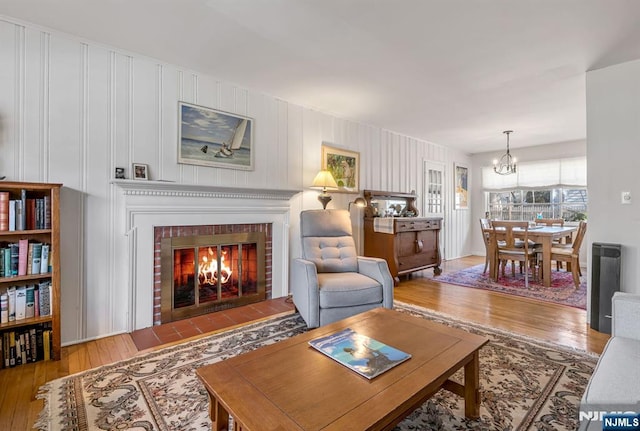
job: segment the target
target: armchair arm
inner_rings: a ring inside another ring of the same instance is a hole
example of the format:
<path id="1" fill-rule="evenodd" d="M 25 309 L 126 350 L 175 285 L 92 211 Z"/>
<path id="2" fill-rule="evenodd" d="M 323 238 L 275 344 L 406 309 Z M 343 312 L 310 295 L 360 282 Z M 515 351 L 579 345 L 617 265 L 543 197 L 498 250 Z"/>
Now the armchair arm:
<path id="1" fill-rule="evenodd" d="M 383 288 L 383 307 L 390 309 L 393 309 L 393 296 L 394 282 L 388 267 L 386 260 L 379 258 L 358 256 L 358 272 L 371 278 L 379 282 Z"/>
<path id="2" fill-rule="evenodd" d="M 620 292 L 615 292 L 612 301 L 612 335 L 639 340 L 640 340 L 640 295 Z"/>
<path id="3" fill-rule="evenodd" d="M 309 328 L 319 327 L 320 323 L 319 302 L 319 289 L 317 273 L 317 268 L 313 262 L 299 258 L 295 258 L 292 262 L 291 272 L 290 289 L 293 298 L 293 302 Z"/>

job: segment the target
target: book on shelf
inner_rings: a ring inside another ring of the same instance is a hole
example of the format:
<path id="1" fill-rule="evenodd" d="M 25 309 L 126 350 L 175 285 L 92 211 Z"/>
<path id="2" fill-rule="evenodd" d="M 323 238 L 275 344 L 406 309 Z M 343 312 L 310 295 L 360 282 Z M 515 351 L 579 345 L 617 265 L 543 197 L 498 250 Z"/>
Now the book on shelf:
<path id="1" fill-rule="evenodd" d="M 11 331 L 12 332 L 9 332 L 9 366 L 13 367 L 14 366 L 16 365 L 16 347 L 15 332 Z"/>
<path id="2" fill-rule="evenodd" d="M 9 276 L 17 276 L 19 269 L 19 245 L 20 244 L 16 243 L 9 244 L 10 254 Z M 5 263 L 6 265 L 6 260 Z"/>
<path id="3" fill-rule="evenodd" d="M 25 318 L 26 308 L 26 286 L 20 286 L 16 288 L 15 311 L 15 320 L 22 320 Z"/>
<path id="4" fill-rule="evenodd" d="M 43 244 L 38 242 L 34 243 L 31 243 L 32 248 L 31 265 L 31 270 L 29 274 L 41 274 L 41 264 L 42 248 Z"/>
<path id="5" fill-rule="evenodd" d="M 49 272 L 49 255 L 50 245 L 48 244 L 42 244 L 41 259 L 41 265 L 39 273 L 40 273 L 44 274 Z"/>
<path id="6" fill-rule="evenodd" d="M 356 332 L 349 327 L 338 332 L 322 337 L 310 340 L 309 344 L 315 349 L 348 368 L 369 379 L 373 378 L 409 359 L 411 355 L 367 336 Z"/>
<path id="7" fill-rule="evenodd" d="M 52 293 L 51 288 L 51 281 L 41 281 L 38 286 L 39 304 L 39 316 L 47 316 L 51 314 L 51 303 L 52 299 L 51 297 Z"/>
<path id="8" fill-rule="evenodd" d="M 44 223 L 44 229 L 51 229 L 52 227 L 51 216 L 51 198 L 49 195 L 45 195 L 43 199 L 43 203 Z"/>
<path id="9" fill-rule="evenodd" d="M 44 330 L 43 333 L 43 360 L 47 360 L 51 359 L 51 354 L 50 356 L 51 348 L 51 330 Z"/>
<path id="10" fill-rule="evenodd" d="M 21 200 L 16 200 L 15 207 L 15 230 L 17 231 L 24 230 L 24 226 L 22 223 L 23 205 Z"/>
<path id="11" fill-rule="evenodd" d="M 30 360 L 31 362 L 35 362 L 38 360 L 37 353 L 37 338 L 36 329 L 35 327 L 31 327 L 30 329 L 29 327 L 30 347 L 31 345 Z"/>
<path id="12" fill-rule="evenodd" d="M 30 285 L 26 287 L 26 297 L 25 318 L 31 318 L 35 317 L 35 285 Z"/>
<path id="13" fill-rule="evenodd" d="M 15 310 L 16 304 L 15 302 L 16 298 L 16 290 L 15 286 L 10 286 L 12 287 L 7 288 L 8 302 L 8 321 L 11 322 L 16 320 L 16 314 Z"/>
<path id="14" fill-rule="evenodd" d="M 31 274 L 32 272 L 32 265 L 33 247 L 33 243 L 29 242 L 28 245 L 27 259 L 27 263 L 26 274 Z"/>
<path id="15" fill-rule="evenodd" d="M 8 295 L 7 293 L 3 293 L 0 297 L 0 323 L 8 323 Z"/>
<path id="16" fill-rule="evenodd" d="M 9 247 L 8 246 L 3 248 L 3 252 L 4 260 L 2 277 L 10 277 L 12 276 L 11 269 L 11 251 Z"/>
<path id="17" fill-rule="evenodd" d="M 34 317 L 38 317 L 40 316 L 40 312 L 39 293 L 39 286 L 34 286 Z"/>
<path id="18" fill-rule="evenodd" d="M 24 188 L 21 191 L 21 206 L 22 210 L 20 216 L 20 224 L 21 228 L 18 230 L 25 230 L 27 227 L 27 222 L 26 218 L 27 212 L 27 192 Z"/>
<path id="19" fill-rule="evenodd" d="M 29 244 L 27 239 L 20 239 L 18 243 L 18 254 L 19 252 L 18 259 L 18 274 L 16 275 L 22 276 L 27 274 L 27 268 L 28 248 Z"/>
<path id="20" fill-rule="evenodd" d="M 14 200 L 10 200 L 9 205 L 9 231 L 15 231 L 16 229 L 16 201 Z"/>
<path id="21" fill-rule="evenodd" d="M 4 192 L 0 191 L 0 231 L 9 231 L 9 208 L 10 196 L 9 192 Z"/>

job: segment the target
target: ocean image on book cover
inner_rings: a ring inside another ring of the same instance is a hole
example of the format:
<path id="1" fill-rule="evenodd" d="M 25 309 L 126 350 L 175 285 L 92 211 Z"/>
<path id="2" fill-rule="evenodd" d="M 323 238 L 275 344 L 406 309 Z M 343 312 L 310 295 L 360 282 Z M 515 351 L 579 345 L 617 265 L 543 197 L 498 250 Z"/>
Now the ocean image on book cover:
<path id="1" fill-rule="evenodd" d="M 410 358 L 411 355 L 367 336 L 356 332 L 349 327 L 336 333 L 309 341 L 311 346 L 345 366 L 370 379 L 375 377 Z"/>

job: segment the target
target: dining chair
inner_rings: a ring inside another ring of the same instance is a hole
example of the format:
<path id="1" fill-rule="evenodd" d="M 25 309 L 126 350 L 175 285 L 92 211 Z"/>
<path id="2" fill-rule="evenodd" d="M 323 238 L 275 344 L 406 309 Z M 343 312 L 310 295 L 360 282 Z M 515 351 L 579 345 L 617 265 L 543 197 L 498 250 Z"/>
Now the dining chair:
<path id="1" fill-rule="evenodd" d="M 580 284 L 580 274 L 581 276 L 579 253 L 582 242 L 586 233 L 587 225 L 586 221 L 581 221 L 579 225 L 577 233 L 572 243 L 573 244 L 567 244 L 563 246 L 553 246 L 551 250 L 551 260 L 570 263 L 570 268 L 573 278 L 575 288 L 578 289 Z"/>
<path id="2" fill-rule="evenodd" d="M 534 220 L 537 226 L 552 226 L 563 227 L 565 221 L 561 218 L 543 218 Z M 563 244 L 567 244 L 566 238 L 559 239 L 553 239 L 553 245 Z M 563 266 L 561 261 L 556 262 L 557 270 L 561 270 Z M 541 244 L 540 247 L 541 249 Z"/>
<path id="3" fill-rule="evenodd" d="M 492 225 L 493 234 L 490 239 L 495 242 L 492 245 L 496 252 L 497 265 L 502 264 L 502 275 L 505 276 L 505 265 L 507 261 L 512 260 L 512 275 L 515 275 L 515 261 L 521 262 L 521 269 L 524 265 L 525 288 L 528 288 L 529 272 L 530 268 L 534 277 L 536 273 L 537 253 L 534 247 L 530 247 L 528 237 L 529 221 L 497 221 L 493 220 Z M 498 237 L 499 233 L 503 237 L 504 243 L 500 244 Z M 517 238 L 513 231 L 517 229 Z"/>
<path id="4" fill-rule="evenodd" d="M 491 258 L 490 253 L 490 234 L 489 229 L 490 231 L 492 226 L 491 224 L 491 220 L 487 218 L 480 218 L 481 233 L 482 235 L 485 247 L 485 265 L 483 270 L 483 274 L 485 274 L 489 265 L 490 259 Z"/>
<path id="5" fill-rule="evenodd" d="M 564 226 L 564 219 L 560 218 L 543 218 L 539 219 L 536 219 L 535 222 L 536 225 L 551 226 L 560 226 L 560 227 Z"/>

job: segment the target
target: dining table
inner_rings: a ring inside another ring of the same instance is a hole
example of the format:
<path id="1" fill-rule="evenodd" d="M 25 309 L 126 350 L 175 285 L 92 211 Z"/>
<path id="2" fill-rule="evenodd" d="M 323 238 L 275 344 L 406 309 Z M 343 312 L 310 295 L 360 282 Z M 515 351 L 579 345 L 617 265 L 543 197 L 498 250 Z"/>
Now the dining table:
<path id="1" fill-rule="evenodd" d="M 578 226 L 534 226 L 529 228 L 526 234 L 527 239 L 541 246 L 542 258 L 542 272 L 543 276 L 542 283 L 544 287 L 551 287 L 551 251 L 554 240 L 561 240 L 565 237 L 570 243 L 573 232 L 577 231 Z M 490 274 L 493 280 L 497 282 L 499 273 L 498 269 L 497 252 L 495 248 L 496 241 L 493 241 L 494 229 L 484 229 L 490 235 L 489 246 L 489 266 Z M 512 230 L 515 238 L 524 239 L 525 233 L 524 229 L 516 228 Z M 500 229 L 496 229 L 495 234 L 498 241 L 503 240 L 505 235 Z"/>

